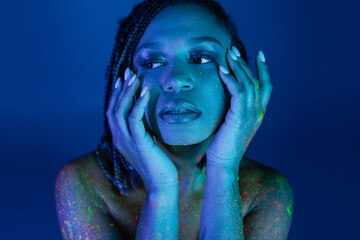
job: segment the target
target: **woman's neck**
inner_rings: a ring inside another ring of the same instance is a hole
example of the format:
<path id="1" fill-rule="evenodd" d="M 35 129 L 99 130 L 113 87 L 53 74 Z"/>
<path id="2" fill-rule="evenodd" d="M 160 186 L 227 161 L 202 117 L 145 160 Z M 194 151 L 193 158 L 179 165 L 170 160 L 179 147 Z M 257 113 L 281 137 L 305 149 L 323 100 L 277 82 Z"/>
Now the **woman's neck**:
<path id="1" fill-rule="evenodd" d="M 155 144 L 160 147 L 168 157 L 172 160 L 178 171 L 179 189 L 179 197 L 192 195 L 197 194 L 202 194 L 205 187 L 205 166 L 201 171 L 197 165 L 202 159 L 206 157 L 206 152 L 210 144 L 215 136 L 215 134 L 213 134 L 203 141 L 199 143 L 191 145 L 178 145 L 174 146 L 172 145 L 168 145 L 159 141 L 155 137 L 154 140 Z"/>

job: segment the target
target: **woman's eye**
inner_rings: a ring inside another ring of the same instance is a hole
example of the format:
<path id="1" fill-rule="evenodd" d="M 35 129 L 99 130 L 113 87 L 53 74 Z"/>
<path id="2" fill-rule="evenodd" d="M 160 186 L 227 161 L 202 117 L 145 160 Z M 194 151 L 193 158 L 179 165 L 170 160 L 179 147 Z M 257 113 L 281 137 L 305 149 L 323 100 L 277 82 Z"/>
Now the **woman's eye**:
<path id="1" fill-rule="evenodd" d="M 162 63 L 154 62 L 149 62 L 151 63 L 147 63 L 145 64 L 148 69 L 152 69 L 157 68 L 153 66 L 155 65 L 156 66 L 160 66 L 156 64 L 160 64 Z"/>
<path id="2" fill-rule="evenodd" d="M 212 61 L 213 59 L 209 56 L 203 56 L 197 57 L 198 56 L 191 58 L 193 59 L 193 63 L 194 62 L 197 64 L 204 64 Z"/>
<path id="3" fill-rule="evenodd" d="M 194 55 L 196 56 L 192 56 L 190 62 L 196 64 L 200 64 L 200 65 L 208 63 L 213 61 L 215 58 L 209 55 L 199 55 L 201 56 Z M 141 65 L 143 66 L 150 70 L 153 69 L 155 69 L 165 64 L 166 63 L 160 62 L 154 62 L 148 61 L 150 62 L 145 62 Z"/>

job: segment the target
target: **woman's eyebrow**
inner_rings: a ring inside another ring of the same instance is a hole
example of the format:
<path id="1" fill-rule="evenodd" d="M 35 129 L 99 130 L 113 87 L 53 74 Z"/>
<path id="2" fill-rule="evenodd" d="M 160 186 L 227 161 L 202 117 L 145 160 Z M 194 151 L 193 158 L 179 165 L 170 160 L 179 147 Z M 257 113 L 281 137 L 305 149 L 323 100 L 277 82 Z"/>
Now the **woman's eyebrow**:
<path id="1" fill-rule="evenodd" d="M 223 47 L 222 43 L 220 41 L 213 37 L 208 36 L 204 36 L 202 37 L 198 37 L 188 40 L 188 43 L 193 44 L 197 44 L 205 42 L 209 42 L 214 43 L 220 46 L 221 47 Z M 156 42 L 149 42 L 141 44 L 137 49 L 134 54 L 134 57 L 140 50 L 145 49 L 156 49 L 163 48 L 164 44 L 162 42 L 158 42 L 158 41 Z M 182 40 L 180 39 L 177 41 L 179 42 Z"/>

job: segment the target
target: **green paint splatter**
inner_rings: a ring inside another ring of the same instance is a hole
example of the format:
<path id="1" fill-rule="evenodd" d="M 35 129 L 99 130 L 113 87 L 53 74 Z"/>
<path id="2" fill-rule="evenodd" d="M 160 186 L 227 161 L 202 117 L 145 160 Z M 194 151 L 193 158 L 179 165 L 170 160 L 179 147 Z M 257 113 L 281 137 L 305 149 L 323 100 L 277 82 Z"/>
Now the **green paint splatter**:
<path id="1" fill-rule="evenodd" d="M 261 121 L 264 114 L 262 110 L 258 117 L 257 121 Z"/>
<path id="2" fill-rule="evenodd" d="M 68 231 L 70 235 L 70 239 L 73 239 L 73 235 L 70 222 L 68 221 L 64 221 L 64 222 L 67 227 Z"/>
<path id="3" fill-rule="evenodd" d="M 287 207 L 287 211 L 289 216 L 291 216 L 291 205 Z"/>
<path id="4" fill-rule="evenodd" d="M 239 181 L 239 176 L 237 176 L 237 181 Z"/>
<path id="5" fill-rule="evenodd" d="M 255 86 L 258 90 L 259 86 L 259 82 L 257 81 L 255 81 Z"/>
<path id="6" fill-rule="evenodd" d="M 91 212 L 90 206 L 88 209 L 89 213 L 89 217 L 93 217 L 92 210 Z"/>
<path id="7" fill-rule="evenodd" d="M 63 228 L 61 228 L 62 234 L 65 238 L 65 240 L 68 240 L 65 229 Z"/>
<path id="8" fill-rule="evenodd" d="M 283 182 L 280 178 L 279 180 L 279 186 L 282 194 L 283 192 L 284 194 L 284 189 Z"/>

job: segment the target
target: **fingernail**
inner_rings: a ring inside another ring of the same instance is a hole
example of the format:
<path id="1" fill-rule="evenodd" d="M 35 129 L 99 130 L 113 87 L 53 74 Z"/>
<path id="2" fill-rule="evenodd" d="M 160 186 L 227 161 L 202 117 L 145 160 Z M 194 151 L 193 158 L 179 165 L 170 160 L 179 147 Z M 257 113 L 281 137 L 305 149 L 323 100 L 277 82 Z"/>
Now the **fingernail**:
<path id="1" fill-rule="evenodd" d="M 265 62 L 265 58 L 264 54 L 260 49 L 259 53 L 259 57 L 262 62 Z"/>
<path id="2" fill-rule="evenodd" d="M 229 71 L 220 65 L 219 67 L 220 71 L 224 73 L 224 74 L 228 74 L 229 72 Z"/>
<path id="3" fill-rule="evenodd" d="M 241 55 L 238 49 L 234 46 L 233 45 L 232 50 L 235 54 L 237 57 L 241 57 Z"/>
<path id="4" fill-rule="evenodd" d="M 130 72 L 129 68 L 126 68 L 124 76 L 124 79 L 126 82 L 129 75 L 129 70 Z"/>
<path id="5" fill-rule="evenodd" d="M 128 86 L 129 86 L 134 82 L 136 78 L 136 73 L 135 76 L 134 74 L 130 80 L 129 79 Z"/>
<path id="6" fill-rule="evenodd" d="M 229 54 L 231 58 L 235 61 L 237 61 L 237 57 L 235 55 L 232 50 L 229 50 Z"/>
<path id="7" fill-rule="evenodd" d="M 117 89 L 120 83 L 120 77 L 119 77 L 116 82 L 114 87 L 116 88 L 114 89 Z"/>
<path id="8" fill-rule="evenodd" d="M 148 87 L 146 85 L 146 87 L 142 89 L 140 96 L 141 97 L 143 97 L 147 91 Z"/>

